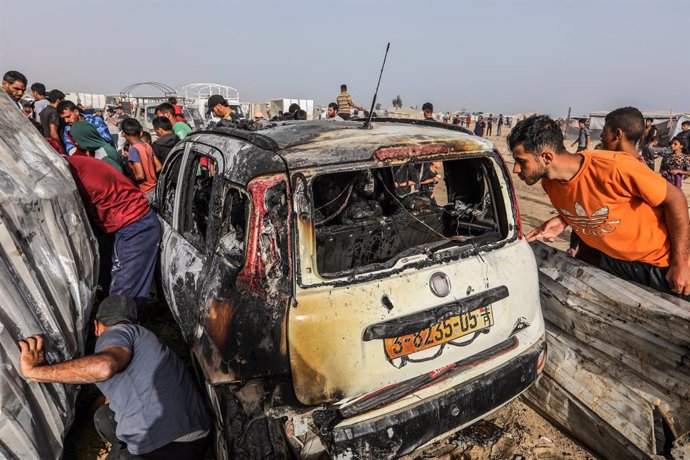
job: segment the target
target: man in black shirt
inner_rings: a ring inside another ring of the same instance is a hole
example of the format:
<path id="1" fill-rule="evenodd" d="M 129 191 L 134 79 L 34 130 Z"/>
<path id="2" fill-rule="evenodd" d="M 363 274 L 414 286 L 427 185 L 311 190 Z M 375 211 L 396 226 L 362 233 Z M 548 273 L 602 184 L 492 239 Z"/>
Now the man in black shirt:
<path id="1" fill-rule="evenodd" d="M 49 104 L 40 113 L 40 122 L 43 128 L 44 137 L 54 140 L 58 146 L 62 144 L 59 130 L 60 122 L 60 118 L 56 108 L 58 104 L 64 100 L 65 94 L 59 90 L 55 89 L 48 92 L 47 97 Z"/>

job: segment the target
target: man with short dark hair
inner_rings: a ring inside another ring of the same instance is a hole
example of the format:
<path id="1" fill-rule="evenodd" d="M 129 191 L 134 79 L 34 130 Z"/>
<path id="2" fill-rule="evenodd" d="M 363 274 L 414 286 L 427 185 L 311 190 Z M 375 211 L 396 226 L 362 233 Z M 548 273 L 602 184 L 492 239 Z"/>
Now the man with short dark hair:
<path id="1" fill-rule="evenodd" d="M 221 120 L 212 120 L 206 125 L 207 129 L 215 127 L 235 127 L 234 118 L 235 111 L 229 106 L 228 101 L 221 95 L 210 95 L 207 104 L 207 116 L 213 114 L 213 116 Z"/>
<path id="2" fill-rule="evenodd" d="M 161 169 L 161 163 L 155 155 L 154 157 L 152 146 L 142 141 L 142 126 L 135 118 L 126 118 L 122 123 L 122 133 L 126 140 L 130 146 L 128 152 L 128 160 L 137 185 L 147 199 L 152 203 L 154 196 L 154 190 L 157 183 L 157 176 Z"/>
<path id="3" fill-rule="evenodd" d="M 164 163 L 169 153 L 177 143 L 179 139 L 176 134 L 172 131 L 172 123 L 165 117 L 155 117 L 152 122 L 153 128 L 158 138 L 152 145 L 153 152 L 162 165 Z"/>
<path id="4" fill-rule="evenodd" d="M 168 103 L 162 103 L 155 108 L 155 113 L 157 117 L 165 117 L 171 122 L 173 131 L 178 137 L 181 141 L 183 139 L 192 131 L 190 126 L 183 122 L 177 120 L 174 107 Z"/>
<path id="5" fill-rule="evenodd" d="M 572 143 L 570 147 L 577 145 L 577 152 L 583 151 L 589 148 L 590 140 L 590 132 L 589 128 L 587 128 L 585 119 L 579 119 L 578 121 L 579 131 L 577 140 Z"/>
<path id="6" fill-rule="evenodd" d="M 638 152 L 636 147 L 644 133 L 644 118 L 641 112 L 637 108 L 631 107 L 623 107 L 610 112 L 605 118 L 605 124 L 601 136 L 602 146 L 604 150 L 620 152 L 625 152 L 646 166 L 645 160 Z"/>
<path id="7" fill-rule="evenodd" d="M 78 106 L 71 101 L 64 100 L 57 105 L 57 113 L 65 124 L 62 136 L 62 141 L 64 145 L 65 151 L 68 155 L 74 154 L 77 149 L 69 133 L 71 129 L 71 125 L 77 121 L 85 121 L 94 126 L 100 135 L 105 141 L 114 146 L 113 141 L 107 126 L 101 117 L 83 113 L 79 110 Z"/>
<path id="8" fill-rule="evenodd" d="M 479 115 L 476 123 L 475 124 L 474 134 L 480 137 L 483 137 L 486 124 L 482 115 Z"/>
<path id="9" fill-rule="evenodd" d="M 552 204 L 559 214 L 526 235 L 528 242 L 541 237 L 552 242 L 569 224 L 585 243 L 601 252 L 599 267 L 628 281 L 633 281 L 686 300 L 690 300 L 690 224 L 685 196 L 680 191 L 626 153 L 605 151 L 587 151 L 571 154 L 565 149 L 562 132 L 555 122 L 547 116 L 534 115 L 518 123 L 508 137 L 508 144 L 515 160 L 513 171 L 529 186 L 540 181 Z"/>
<path id="10" fill-rule="evenodd" d="M 338 111 L 338 104 L 334 102 L 330 102 L 328 106 L 327 111 L 327 119 L 333 121 L 344 121 L 342 117 L 339 116 Z"/>
<path id="11" fill-rule="evenodd" d="M 493 114 L 491 113 L 488 118 L 487 121 L 487 126 L 486 133 L 487 137 L 491 136 L 492 135 L 492 131 L 494 119 Z"/>
<path id="12" fill-rule="evenodd" d="M 26 89 L 27 81 L 26 77 L 21 72 L 11 70 L 5 73 L 2 82 L 2 88 L 15 103 L 21 111 L 22 107 L 19 101 L 20 101 Z"/>
<path id="13" fill-rule="evenodd" d="M 433 120 L 435 121 L 433 114 L 434 110 L 432 103 L 428 102 L 425 102 L 422 107 L 423 115 L 424 119 L 427 120 Z"/>
<path id="14" fill-rule="evenodd" d="M 54 89 L 47 93 L 47 100 L 49 104 L 41 111 L 40 118 L 40 122 L 42 126 L 45 137 L 51 139 L 51 145 L 59 147 L 59 153 L 64 153 L 59 131 L 60 123 L 60 118 L 56 107 L 64 100 L 65 96 L 63 92 L 56 89 Z"/>
<path id="15" fill-rule="evenodd" d="M 351 109 L 355 108 L 362 111 L 366 110 L 362 107 L 357 105 L 353 102 L 352 98 L 348 92 L 347 85 L 345 84 L 341 84 L 340 89 L 340 94 L 337 96 L 336 101 L 339 107 L 338 112 L 340 117 L 344 120 L 349 120 L 351 116 Z"/>
<path id="16" fill-rule="evenodd" d="M 129 297 L 112 294 L 100 303 L 94 323 L 97 340 L 94 354 L 52 364 L 46 363 L 43 337 L 38 334 L 19 341 L 21 374 L 26 380 L 46 383 L 95 384 L 108 400 L 94 413 L 94 423 L 97 431 L 103 440 L 112 444 L 108 459 L 143 458 L 196 460 L 204 457 L 208 444 L 210 418 L 203 400 L 183 362 L 149 330 L 136 324 L 137 314 L 136 304 Z"/>
<path id="17" fill-rule="evenodd" d="M 681 131 L 674 137 L 677 139 L 684 145 L 686 152 L 690 152 L 690 121 L 687 120 L 682 122 L 681 127 Z"/>
<path id="18" fill-rule="evenodd" d="M 654 118 L 646 118 L 645 122 L 644 131 L 642 138 L 643 147 L 649 144 L 653 139 L 658 138 L 658 131 L 654 124 Z"/>
<path id="19" fill-rule="evenodd" d="M 43 109 L 48 106 L 49 102 L 46 97 L 46 88 L 44 84 L 36 82 L 31 85 L 31 92 L 34 99 L 33 108 L 33 115 L 32 117 L 34 121 L 40 122 L 40 114 Z"/>

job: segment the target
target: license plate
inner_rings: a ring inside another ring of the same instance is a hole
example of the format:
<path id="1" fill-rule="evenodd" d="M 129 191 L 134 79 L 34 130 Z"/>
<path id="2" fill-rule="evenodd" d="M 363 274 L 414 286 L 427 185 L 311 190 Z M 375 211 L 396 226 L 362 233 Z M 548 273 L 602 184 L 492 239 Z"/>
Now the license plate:
<path id="1" fill-rule="evenodd" d="M 431 348 L 483 329 L 490 328 L 494 323 L 491 306 L 485 306 L 471 311 L 458 316 L 454 316 L 433 325 L 417 332 L 393 338 L 384 339 L 385 352 L 389 359 L 393 359 L 408 355 L 426 349 Z"/>

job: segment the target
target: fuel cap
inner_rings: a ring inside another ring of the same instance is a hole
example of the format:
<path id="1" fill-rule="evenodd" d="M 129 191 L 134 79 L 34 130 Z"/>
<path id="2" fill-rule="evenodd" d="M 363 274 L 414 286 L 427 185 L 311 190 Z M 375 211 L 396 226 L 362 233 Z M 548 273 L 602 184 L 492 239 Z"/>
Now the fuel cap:
<path id="1" fill-rule="evenodd" d="M 439 297 L 443 297 L 447 296 L 450 292 L 451 288 L 451 283 L 449 277 L 445 273 L 439 272 L 435 272 L 431 277 L 429 283 L 432 293 Z"/>

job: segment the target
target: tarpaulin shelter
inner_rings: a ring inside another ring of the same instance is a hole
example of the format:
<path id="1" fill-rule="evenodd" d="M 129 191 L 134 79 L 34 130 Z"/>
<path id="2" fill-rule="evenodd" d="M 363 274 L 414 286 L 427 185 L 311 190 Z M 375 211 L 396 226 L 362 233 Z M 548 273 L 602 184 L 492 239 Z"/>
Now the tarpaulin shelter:
<path id="1" fill-rule="evenodd" d="M 668 144 L 671 138 L 678 121 L 682 114 L 673 114 L 670 112 L 649 111 L 642 113 L 645 119 L 652 118 L 654 126 L 657 128 L 660 145 Z M 606 115 L 611 111 L 599 111 L 590 113 L 590 131 L 591 141 L 593 145 L 599 143 L 601 134 L 604 126 Z"/>

